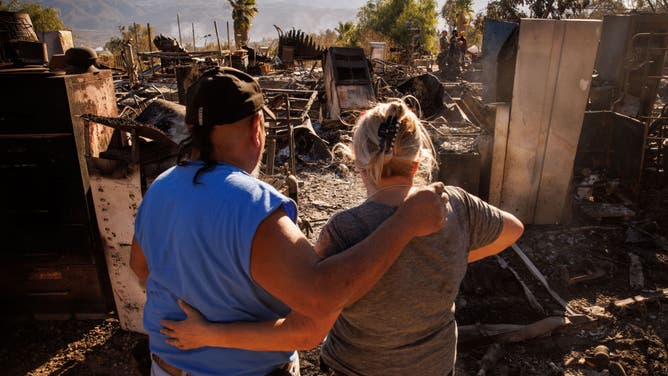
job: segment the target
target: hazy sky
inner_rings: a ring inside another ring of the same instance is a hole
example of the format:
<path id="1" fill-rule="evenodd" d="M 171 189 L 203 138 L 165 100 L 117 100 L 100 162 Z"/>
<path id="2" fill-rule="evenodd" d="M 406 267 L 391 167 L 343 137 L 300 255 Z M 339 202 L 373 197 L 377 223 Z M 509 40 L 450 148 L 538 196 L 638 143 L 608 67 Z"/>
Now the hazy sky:
<path id="1" fill-rule="evenodd" d="M 358 8 L 364 5 L 368 0 L 339 0 L 335 3 L 345 7 L 354 7 Z M 332 0 L 295 0 L 294 3 L 299 3 L 322 4 L 333 5 Z M 474 8 L 475 12 L 477 12 L 485 7 L 488 1 L 486 0 L 474 0 Z M 437 0 L 439 11 L 446 0 Z M 270 0 L 257 0 L 258 3 L 262 3 L 263 1 L 274 2 Z"/>

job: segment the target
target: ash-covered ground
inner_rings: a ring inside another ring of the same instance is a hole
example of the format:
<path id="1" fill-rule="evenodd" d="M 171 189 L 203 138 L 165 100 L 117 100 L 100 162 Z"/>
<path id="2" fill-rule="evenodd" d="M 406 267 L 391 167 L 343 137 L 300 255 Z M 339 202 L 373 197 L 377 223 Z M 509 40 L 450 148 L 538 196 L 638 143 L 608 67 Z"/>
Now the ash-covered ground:
<path id="1" fill-rule="evenodd" d="M 656 240 L 635 232 L 638 225 L 589 223 L 583 222 L 568 226 L 528 226 L 518 245 L 546 277 L 550 285 L 577 313 L 589 316 L 582 322 L 562 327 L 551 334 L 514 343 L 502 343 L 491 351 L 493 362 L 489 366 L 483 360 L 497 338 L 480 334 L 478 338 L 468 336 L 458 348 L 457 375 L 476 375 L 483 366 L 488 368 L 486 375 L 621 375 L 622 370 L 628 375 L 668 375 L 668 309 L 663 299 L 654 299 L 620 308 L 613 307 L 616 301 L 668 287 L 668 253 Z M 4 335 L 0 343 L 0 360 L 4 375 L 148 375 L 149 363 L 146 336 L 121 330 L 112 314 L 107 320 L 36 321 L 32 319 L 14 319 L 2 321 Z M 563 314 L 563 309 L 531 273 L 514 251 L 507 250 L 499 254 L 511 268 L 502 269 L 497 259 L 492 258 L 470 265 L 457 301 L 457 318 L 460 326 L 469 328 L 494 324 L 528 325 L 549 316 Z M 310 238 L 314 242 L 321 227 L 333 213 L 356 205 L 364 201 L 364 189 L 352 165 L 336 161 L 330 165 L 302 166 L 297 178 L 301 181 L 299 198 L 300 214 L 314 228 Z M 668 236 L 668 217 L 665 212 L 668 189 L 645 191 L 636 220 L 657 235 Z M 300 353 L 303 376 L 322 375 L 316 349 Z M 631 258 L 639 260 L 644 278 L 644 288 L 631 288 L 629 281 Z M 511 267 L 543 307 L 544 313 L 537 312 L 528 302 Z M 603 366 L 595 362 L 594 349 L 602 344 L 609 349 L 608 365 Z M 276 186 L 282 184 L 277 177 Z"/>

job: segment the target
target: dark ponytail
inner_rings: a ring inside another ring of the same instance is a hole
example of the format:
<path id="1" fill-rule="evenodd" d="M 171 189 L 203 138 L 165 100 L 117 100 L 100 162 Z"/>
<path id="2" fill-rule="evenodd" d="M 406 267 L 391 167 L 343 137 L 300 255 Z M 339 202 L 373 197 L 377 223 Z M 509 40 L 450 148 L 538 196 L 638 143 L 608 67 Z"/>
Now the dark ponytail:
<path id="1" fill-rule="evenodd" d="M 190 160 L 196 159 L 204 162 L 204 165 L 198 169 L 193 178 L 193 184 L 196 185 L 202 184 L 197 180 L 203 172 L 211 171 L 216 166 L 217 162 L 212 159 L 213 146 L 211 140 L 211 133 L 214 126 L 197 126 L 190 129 L 190 136 L 182 141 L 180 145 L 177 157 L 177 165 L 182 166 L 189 164 Z"/>

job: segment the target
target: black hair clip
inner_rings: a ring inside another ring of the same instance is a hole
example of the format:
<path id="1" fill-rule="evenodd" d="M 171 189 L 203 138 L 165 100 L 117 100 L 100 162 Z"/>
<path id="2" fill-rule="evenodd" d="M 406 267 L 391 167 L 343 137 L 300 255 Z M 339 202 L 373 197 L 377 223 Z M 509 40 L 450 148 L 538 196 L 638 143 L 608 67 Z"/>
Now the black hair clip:
<path id="1" fill-rule="evenodd" d="M 383 153 L 390 153 L 394 145 L 394 142 L 397 131 L 398 120 L 396 116 L 393 115 L 386 118 L 384 122 L 380 124 L 378 131 L 379 142 L 379 146 Z"/>

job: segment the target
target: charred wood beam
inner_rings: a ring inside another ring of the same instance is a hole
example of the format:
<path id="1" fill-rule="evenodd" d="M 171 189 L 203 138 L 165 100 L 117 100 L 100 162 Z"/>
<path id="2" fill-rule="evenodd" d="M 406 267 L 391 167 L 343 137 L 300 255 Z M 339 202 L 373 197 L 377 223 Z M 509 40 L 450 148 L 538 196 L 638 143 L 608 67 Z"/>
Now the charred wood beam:
<path id="1" fill-rule="evenodd" d="M 565 309 L 567 313 L 573 315 L 577 313 L 570 307 L 568 303 L 563 300 L 549 285 L 545 277 L 538 269 L 535 265 L 519 247 L 517 244 L 513 244 L 512 248 L 516 253 L 522 260 L 529 269 L 534 276 L 540 281 L 551 296 Z"/>
<path id="2" fill-rule="evenodd" d="M 546 312 L 542 305 L 540 304 L 533 293 L 526 284 L 520 277 L 518 273 L 501 257 L 495 254 L 497 261 L 503 270 L 504 269 L 509 270 L 513 274 L 515 278 L 521 286 L 530 305 L 535 311 L 542 315 L 546 315 Z"/>
<path id="3" fill-rule="evenodd" d="M 613 304 L 614 308 L 623 309 L 632 307 L 636 305 L 651 301 L 655 301 L 663 299 L 668 299 L 668 288 L 664 288 L 653 292 L 643 294 L 628 298 L 615 301 Z"/>

